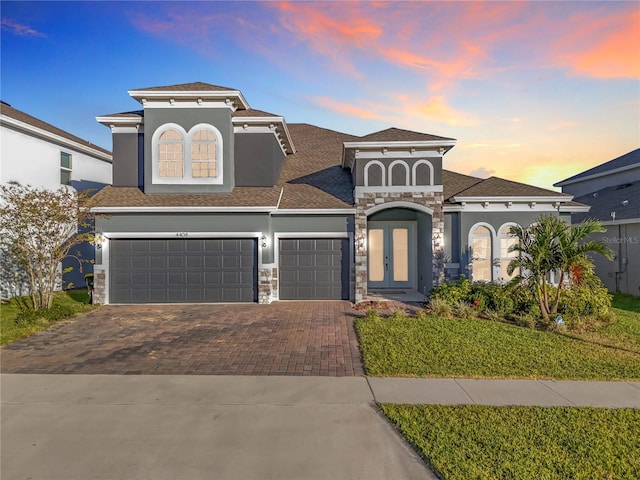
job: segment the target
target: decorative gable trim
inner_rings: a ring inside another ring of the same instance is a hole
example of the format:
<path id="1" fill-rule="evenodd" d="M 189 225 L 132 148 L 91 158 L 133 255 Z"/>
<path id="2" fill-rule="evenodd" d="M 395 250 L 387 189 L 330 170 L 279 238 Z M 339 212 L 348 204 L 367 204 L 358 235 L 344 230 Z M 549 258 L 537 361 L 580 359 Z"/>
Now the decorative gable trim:
<path id="1" fill-rule="evenodd" d="M 286 123 L 284 117 L 276 116 L 271 116 L 267 117 L 235 117 L 231 120 L 234 126 L 234 133 L 273 133 L 276 137 L 282 150 L 285 155 L 296 152 L 295 147 Z"/>

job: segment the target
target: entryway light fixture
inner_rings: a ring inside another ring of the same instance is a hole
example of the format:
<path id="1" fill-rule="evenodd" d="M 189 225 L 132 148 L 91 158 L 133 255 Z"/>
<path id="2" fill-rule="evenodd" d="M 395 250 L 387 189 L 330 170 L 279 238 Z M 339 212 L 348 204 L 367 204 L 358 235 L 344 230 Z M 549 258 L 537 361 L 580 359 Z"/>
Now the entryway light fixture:
<path id="1" fill-rule="evenodd" d="M 261 246 L 262 248 L 266 248 L 267 246 L 267 239 L 266 235 L 262 234 L 260 238 L 261 242 Z"/>

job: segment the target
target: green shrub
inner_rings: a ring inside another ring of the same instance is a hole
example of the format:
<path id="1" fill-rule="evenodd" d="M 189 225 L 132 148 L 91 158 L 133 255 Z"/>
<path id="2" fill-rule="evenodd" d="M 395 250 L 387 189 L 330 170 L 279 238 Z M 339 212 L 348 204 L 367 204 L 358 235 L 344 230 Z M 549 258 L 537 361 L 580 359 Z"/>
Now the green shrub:
<path id="1" fill-rule="evenodd" d="M 446 282 L 434 288 L 430 295 L 430 299 L 440 299 L 447 302 L 452 308 L 459 304 L 462 301 L 468 301 L 473 285 L 471 281 L 464 277 L 455 282 Z"/>
<path id="2" fill-rule="evenodd" d="M 445 317 L 451 317 L 453 309 L 451 305 L 445 300 L 441 298 L 431 298 L 428 304 L 427 308 L 430 314 L 434 316 Z"/>
<path id="3" fill-rule="evenodd" d="M 602 325 L 610 322 L 611 318 L 610 311 L 612 297 L 608 292 L 598 277 L 594 275 L 589 275 L 581 285 L 576 286 L 566 287 L 562 293 L 560 302 L 558 308 L 558 312 L 563 318 L 568 328 L 572 330 L 593 330 Z"/>
<path id="4" fill-rule="evenodd" d="M 17 315 L 14 322 L 19 325 L 30 324 L 36 323 L 40 320 L 59 320 L 69 318 L 71 318 L 76 312 L 72 306 L 65 304 L 55 304 L 49 309 L 22 309 Z"/>
<path id="5" fill-rule="evenodd" d="M 463 318 L 472 318 L 477 316 L 478 310 L 471 304 L 464 301 L 459 301 L 454 310 L 456 316 Z"/>

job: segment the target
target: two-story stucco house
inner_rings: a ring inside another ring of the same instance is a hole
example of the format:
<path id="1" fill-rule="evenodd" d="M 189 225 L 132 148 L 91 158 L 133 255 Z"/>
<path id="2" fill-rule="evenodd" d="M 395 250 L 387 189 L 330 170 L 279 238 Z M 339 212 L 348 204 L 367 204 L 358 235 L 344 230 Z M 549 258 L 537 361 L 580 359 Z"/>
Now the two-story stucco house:
<path id="1" fill-rule="evenodd" d="M 275 300 L 330 299 L 365 300 L 370 292 L 415 291 L 428 293 L 441 280 L 467 274 L 475 280 L 496 281 L 505 278 L 509 244 L 508 227 L 516 223 L 528 225 L 542 214 L 567 215 L 582 207 L 572 201 L 572 196 L 498 178 L 480 179 L 442 169 L 446 154 L 456 143 L 455 139 L 394 128 L 359 137 L 307 124 L 288 124 L 283 117 L 251 108 L 241 91 L 203 83 L 135 89 L 128 93 L 143 106 L 141 110 L 100 116 L 96 119 L 113 131 L 113 185 L 99 192 L 96 224 L 103 236 L 96 260 L 96 300 L 107 303 L 196 302 L 270 302 Z"/>
<path id="2" fill-rule="evenodd" d="M 13 107 L 7 103 L 1 101 L 0 108 L 0 185 L 14 180 L 24 185 L 55 190 L 66 184 L 80 191 L 88 189 L 96 191 L 111 183 L 112 175 L 111 152 Z M 66 272 L 61 285 L 80 287 L 85 286 L 85 274 L 92 272 L 93 247 L 86 244 L 74 249 L 73 255 L 63 261 L 62 268 L 71 267 L 72 271 Z M 21 293 L 21 287 L 13 285 L 3 277 L 0 281 L 0 289 L 3 297 Z"/>

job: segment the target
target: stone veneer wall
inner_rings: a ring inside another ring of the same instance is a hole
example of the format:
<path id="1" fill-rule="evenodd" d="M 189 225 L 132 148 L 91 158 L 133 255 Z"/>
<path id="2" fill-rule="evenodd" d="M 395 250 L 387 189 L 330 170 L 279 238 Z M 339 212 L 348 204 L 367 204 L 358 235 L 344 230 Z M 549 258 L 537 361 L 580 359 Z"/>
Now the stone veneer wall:
<path id="1" fill-rule="evenodd" d="M 258 303 L 263 304 L 269 304 L 275 299 L 278 286 L 278 270 L 276 266 L 268 268 L 260 268 L 258 272 Z"/>
<path id="2" fill-rule="evenodd" d="M 94 283 L 93 300 L 93 304 L 104 304 L 106 299 L 105 297 L 106 281 L 106 273 L 102 270 L 97 270 L 94 266 Z"/>
<path id="3" fill-rule="evenodd" d="M 358 239 L 367 239 L 367 217 L 365 213 L 368 209 L 381 204 L 397 202 L 406 202 L 413 203 L 427 207 L 433 210 L 432 221 L 432 238 L 444 238 L 443 192 L 427 192 L 423 191 L 405 192 L 356 192 L 356 199 L 355 231 L 356 241 L 355 268 L 355 303 L 360 302 L 366 299 L 367 293 L 367 257 L 366 240 L 359 244 Z M 444 262 L 442 256 L 437 255 L 434 247 L 433 264 L 433 286 L 441 283 L 444 277 Z"/>

